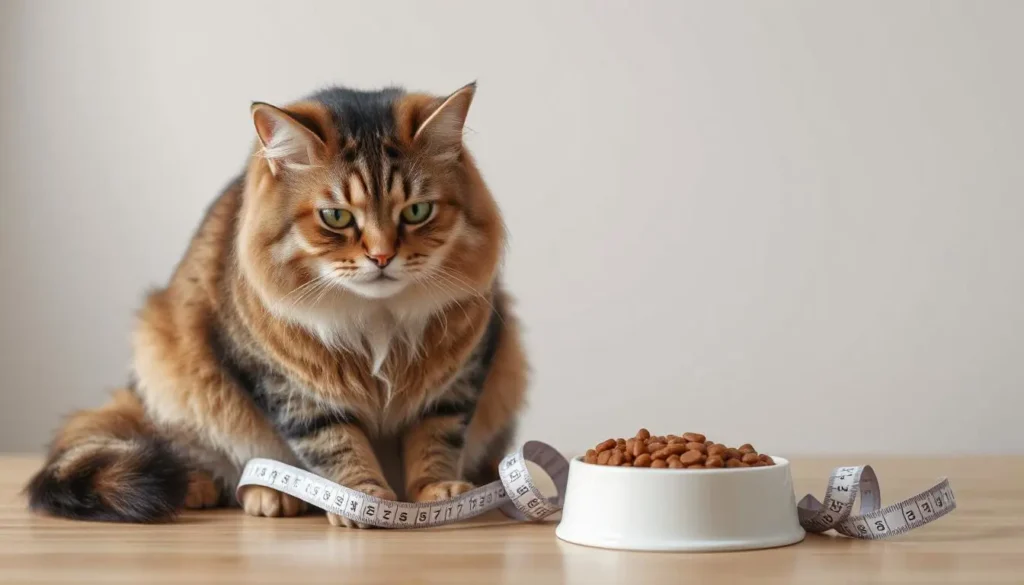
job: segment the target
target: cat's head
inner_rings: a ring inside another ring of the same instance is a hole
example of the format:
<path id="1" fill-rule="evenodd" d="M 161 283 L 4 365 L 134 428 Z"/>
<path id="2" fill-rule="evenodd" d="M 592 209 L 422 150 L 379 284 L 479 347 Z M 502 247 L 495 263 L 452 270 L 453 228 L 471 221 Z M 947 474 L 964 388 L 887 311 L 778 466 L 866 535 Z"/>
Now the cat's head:
<path id="1" fill-rule="evenodd" d="M 462 141 L 464 124 L 475 92 L 475 83 L 443 97 L 391 89 L 369 92 L 335 88 L 321 91 L 300 102 L 281 107 L 258 102 L 251 109 L 257 138 L 255 154 L 247 175 L 238 244 L 243 268 L 266 300 L 280 307 L 305 305 L 334 296 L 348 296 L 360 301 L 413 302 L 419 297 L 462 297 L 486 290 L 495 274 L 504 236 L 498 210 Z"/>

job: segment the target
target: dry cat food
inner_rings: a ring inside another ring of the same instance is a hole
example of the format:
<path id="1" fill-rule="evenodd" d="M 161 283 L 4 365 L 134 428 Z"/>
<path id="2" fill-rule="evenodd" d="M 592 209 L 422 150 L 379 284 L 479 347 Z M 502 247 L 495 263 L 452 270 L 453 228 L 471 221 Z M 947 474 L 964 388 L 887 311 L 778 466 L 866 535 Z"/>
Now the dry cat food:
<path id="1" fill-rule="evenodd" d="M 680 435 L 652 436 L 647 429 L 640 429 L 634 437 L 629 439 L 607 439 L 586 452 L 585 462 L 598 465 L 632 467 L 705 469 L 743 467 L 758 467 L 776 465 L 771 457 L 757 452 L 751 444 L 744 444 L 735 449 L 709 440 L 703 434 L 690 432 Z"/>

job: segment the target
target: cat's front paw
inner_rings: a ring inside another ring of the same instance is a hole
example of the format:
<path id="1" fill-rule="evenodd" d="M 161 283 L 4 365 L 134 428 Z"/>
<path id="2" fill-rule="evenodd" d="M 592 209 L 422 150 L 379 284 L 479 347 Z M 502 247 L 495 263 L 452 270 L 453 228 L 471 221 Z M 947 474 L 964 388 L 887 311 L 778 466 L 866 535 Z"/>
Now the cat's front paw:
<path id="1" fill-rule="evenodd" d="M 287 494 L 262 486 L 253 485 L 246 486 L 242 498 L 243 508 L 247 514 L 254 516 L 277 517 L 287 517 L 296 516 L 306 511 L 306 503 Z"/>
<path id="2" fill-rule="evenodd" d="M 471 490 L 474 488 L 473 484 L 463 481 L 442 481 L 427 484 L 420 489 L 418 493 L 414 495 L 413 501 L 417 503 L 446 500 L 455 497 Z"/>
<path id="3" fill-rule="evenodd" d="M 384 500 L 389 500 L 393 501 L 397 500 L 397 496 L 391 489 L 374 484 L 364 484 L 351 487 L 353 489 Z M 351 528 L 372 528 L 372 525 L 365 524 L 356 522 L 339 515 L 327 513 L 327 518 L 331 526 Z"/>

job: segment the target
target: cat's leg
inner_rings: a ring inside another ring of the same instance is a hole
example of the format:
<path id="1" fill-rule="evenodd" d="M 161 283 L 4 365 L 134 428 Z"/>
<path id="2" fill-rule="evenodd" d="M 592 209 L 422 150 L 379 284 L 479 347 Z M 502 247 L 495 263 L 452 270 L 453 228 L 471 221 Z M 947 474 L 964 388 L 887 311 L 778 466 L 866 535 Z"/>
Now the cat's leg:
<path id="1" fill-rule="evenodd" d="M 520 344 L 517 321 L 512 315 L 504 314 L 493 355 L 476 355 L 462 376 L 453 383 L 446 394 L 423 414 L 419 422 L 411 427 L 405 436 L 403 446 L 407 493 L 414 501 L 429 501 L 447 498 L 465 492 L 473 486 L 466 479 L 482 484 L 497 479 L 498 464 L 512 446 L 518 417 L 523 405 L 528 381 L 528 366 Z M 478 380 L 481 372 L 485 373 L 482 384 Z"/>
<path id="2" fill-rule="evenodd" d="M 410 427 L 403 436 L 402 455 L 405 471 L 406 493 L 412 501 L 417 502 L 444 500 L 470 490 L 474 485 L 461 479 L 461 461 L 465 445 L 466 413 L 454 412 L 456 404 L 443 402 L 422 415 L 419 421 Z"/>
<path id="3" fill-rule="evenodd" d="M 291 449 L 302 461 L 306 468 L 341 485 L 386 500 L 397 500 L 396 495 L 389 485 L 368 437 L 358 423 L 356 416 L 351 412 L 308 399 L 293 393 L 287 398 L 287 404 L 275 408 L 275 424 L 287 441 Z M 327 514 L 331 525 L 364 528 L 364 526 L 333 514 Z"/>

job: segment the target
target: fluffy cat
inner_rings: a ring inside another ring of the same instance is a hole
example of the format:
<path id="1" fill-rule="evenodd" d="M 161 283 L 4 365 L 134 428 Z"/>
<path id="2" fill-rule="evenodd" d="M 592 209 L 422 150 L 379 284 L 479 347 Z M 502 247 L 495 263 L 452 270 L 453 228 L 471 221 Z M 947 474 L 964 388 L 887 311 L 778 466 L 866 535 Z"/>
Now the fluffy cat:
<path id="1" fill-rule="evenodd" d="M 167 286 L 148 295 L 133 333 L 133 379 L 101 408 L 73 413 L 56 434 L 45 464 L 26 487 L 32 509 L 82 520 L 146 522 L 170 519 L 181 509 L 231 505 L 242 467 L 253 457 L 277 458 L 372 495 L 396 500 L 396 486 L 412 501 L 442 500 L 496 477 L 496 464 L 508 449 L 524 399 L 528 370 L 515 319 L 499 277 L 505 234 L 499 210 L 462 140 L 463 126 L 476 90 L 473 83 L 445 97 L 388 89 L 370 92 L 334 87 L 282 108 L 258 102 L 251 106 L 256 138 L 247 168 L 212 203 Z M 242 508 L 256 516 L 291 516 L 305 511 L 304 503 L 272 490 L 252 486 L 243 494 Z M 404 485 L 390 486 L 372 440 L 395 438 Z M 328 514 L 332 525 L 349 525 L 345 519 Z"/>

